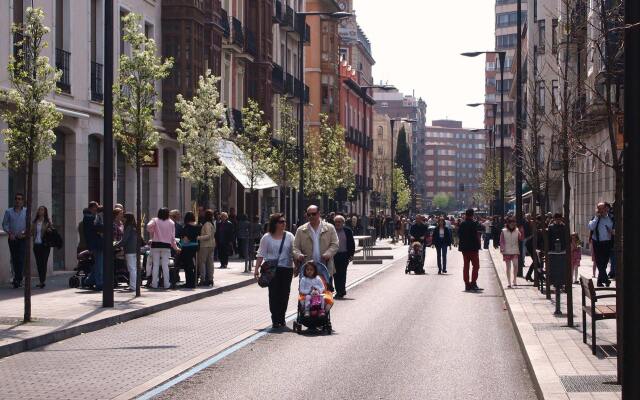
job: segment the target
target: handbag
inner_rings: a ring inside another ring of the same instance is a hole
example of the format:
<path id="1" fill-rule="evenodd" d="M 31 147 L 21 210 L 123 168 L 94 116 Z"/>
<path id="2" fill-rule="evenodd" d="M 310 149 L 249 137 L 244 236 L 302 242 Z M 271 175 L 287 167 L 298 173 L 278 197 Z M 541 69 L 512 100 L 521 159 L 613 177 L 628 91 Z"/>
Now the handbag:
<path id="1" fill-rule="evenodd" d="M 46 231 L 44 235 L 43 240 L 44 245 L 50 248 L 54 247 L 57 249 L 61 249 L 63 246 L 63 240 L 61 236 L 55 228 L 52 227 Z"/>
<path id="2" fill-rule="evenodd" d="M 258 279 L 258 285 L 264 288 L 269 286 L 272 280 L 275 275 L 281 253 L 282 253 L 283 248 L 286 237 L 286 234 L 284 234 L 282 241 L 281 241 L 277 258 L 272 260 L 265 260 L 262 264 L 260 270 L 260 275 Z"/>

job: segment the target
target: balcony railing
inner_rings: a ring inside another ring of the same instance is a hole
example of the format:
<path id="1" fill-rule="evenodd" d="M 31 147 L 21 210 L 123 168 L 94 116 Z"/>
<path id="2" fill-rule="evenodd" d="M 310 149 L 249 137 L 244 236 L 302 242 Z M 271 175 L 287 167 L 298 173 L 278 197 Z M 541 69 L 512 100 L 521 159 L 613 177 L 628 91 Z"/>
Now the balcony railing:
<path id="1" fill-rule="evenodd" d="M 295 78 L 294 79 L 294 86 L 295 84 L 294 91 L 294 96 L 301 100 L 304 100 L 304 84 L 299 79 Z"/>
<path id="2" fill-rule="evenodd" d="M 245 48 L 247 52 L 251 55 L 257 58 L 258 52 L 254 33 L 251 30 L 247 29 L 245 31 Z"/>
<path id="3" fill-rule="evenodd" d="M 230 36 L 230 30 L 229 17 L 227 11 L 221 8 L 220 13 L 220 25 L 222 28 L 223 32 L 223 36 L 228 39 Z"/>
<path id="4" fill-rule="evenodd" d="M 61 78 L 57 83 L 58 88 L 60 88 L 63 92 L 70 93 L 70 87 L 71 83 L 70 76 L 70 57 L 71 53 L 61 49 L 56 48 L 56 68 L 62 72 Z"/>
<path id="5" fill-rule="evenodd" d="M 242 22 L 236 18 L 234 16 L 232 19 L 232 40 L 233 44 L 238 46 L 239 47 L 243 48 L 245 40 L 244 39 L 243 29 Z"/>
<path id="6" fill-rule="evenodd" d="M 274 3 L 275 10 L 273 18 L 273 22 L 276 23 L 282 23 L 283 21 L 283 12 L 282 3 L 280 0 L 276 0 Z"/>
<path id="7" fill-rule="evenodd" d="M 103 102 L 103 65 L 95 62 L 91 62 L 91 101 Z"/>
<path id="8" fill-rule="evenodd" d="M 295 82 L 294 84 L 295 79 L 291 74 L 287 73 L 286 72 L 285 79 L 285 93 L 292 95 L 292 96 L 295 95 Z"/>
<path id="9" fill-rule="evenodd" d="M 282 93 L 284 90 L 284 72 L 281 66 L 274 64 L 272 70 L 272 82 L 273 90 L 278 93 Z"/>
<path id="10" fill-rule="evenodd" d="M 305 31 L 305 22 L 306 18 L 304 14 L 298 13 L 296 13 L 295 16 L 295 29 L 294 27 L 295 32 L 299 35 L 301 39 L 304 39 Z"/>
<path id="11" fill-rule="evenodd" d="M 286 27 L 294 28 L 294 15 L 295 15 L 294 11 L 290 6 L 286 6 L 286 11 L 284 16 L 284 20 L 282 25 Z"/>

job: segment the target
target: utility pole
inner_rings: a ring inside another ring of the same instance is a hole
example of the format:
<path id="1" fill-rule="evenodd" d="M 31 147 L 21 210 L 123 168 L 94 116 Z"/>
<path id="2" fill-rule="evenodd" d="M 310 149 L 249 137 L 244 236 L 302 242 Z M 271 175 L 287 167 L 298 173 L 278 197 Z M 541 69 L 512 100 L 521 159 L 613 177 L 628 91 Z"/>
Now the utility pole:
<path id="1" fill-rule="evenodd" d="M 104 31 L 105 51 L 104 58 L 105 62 L 104 75 L 104 114 L 103 121 L 104 149 L 103 162 L 104 166 L 103 177 L 103 191 L 104 195 L 103 206 L 103 221 L 104 225 L 103 234 L 103 307 L 114 307 L 114 265 L 113 242 L 113 148 L 113 76 L 114 68 L 113 45 L 114 22 L 113 7 L 113 0 L 105 0 L 105 27 Z"/>
<path id="2" fill-rule="evenodd" d="M 516 211 L 516 217 L 517 223 L 521 226 L 524 222 L 523 214 L 522 189 L 523 178 L 522 163 L 523 151 L 522 147 L 523 143 L 522 120 L 521 122 L 522 110 L 522 8 L 521 1 L 517 0 L 517 39 L 516 60 L 517 64 L 516 83 L 516 127 L 515 125 L 516 133 L 515 155 L 516 169 L 515 183 Z M 522 254 L 518 259 L 518 276 L 523 277 L 524 258 Z"/>

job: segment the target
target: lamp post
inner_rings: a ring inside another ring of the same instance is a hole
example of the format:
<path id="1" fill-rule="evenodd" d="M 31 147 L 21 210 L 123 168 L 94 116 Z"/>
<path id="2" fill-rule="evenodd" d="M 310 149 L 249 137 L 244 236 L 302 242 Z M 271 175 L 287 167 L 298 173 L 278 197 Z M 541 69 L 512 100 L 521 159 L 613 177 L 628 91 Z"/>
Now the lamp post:
<path id="1" fill-rule="evenodd" d="M 506 55 L 506 52 L 502 51 L 482 51 L 480 52 L 472 52 L 462 53 L 463 56 L 470 57 L 476 57 L 483 54 L 494 54 L 498 56 L 500 68 L 500 80 L 501 84 L 500 91 L 500 109 L 501 113 L 500 122 L 500 159 L 500 203 L 499 210 L 502 217 L 505 213 L 505 182 L 504 178 L 505 172 L 504 141 L 504 67 Z"/>
<path id="2" fill-rule="evenodd" d="M 496 165 L 495 161 L 496 153 L 496 144 L 495 135 L 497 126 L 496 122 L 497 108 L 497 103 L 471 103 L 466 105 L 470 107 L 488 106 L 492 107 L 494 123 L 490 129 L 480 129 L 472 130 L 472 132 L 476 132 L 485 131 L 490 132 L 489 144 L 491 147 L 491 156 L 493 172 L 492 187 L 492 191 L 494 194 L 494 199 L 491 205 L 491 214 L 495 216 L 495 205 L 498 201 L 498 193 L 496 193 L 495 183 L 496 169 L 495 171 Z"/>
<path id="3" fill-rule="evenodd" d="M 113 232 L 112 228 L 113 222 L 113 111 L 113 71 L 114 67 L 113 48 L 113 28 L 114 24 L 113 5 L 113 0 L 105 0 L 104 6 L 105 30 L 104 58 L 105 62 L 104 71 L 104 116 L 103 120 L 104 150 L 103 199 L 104 214 L 103 221 L 104 226 L 103 239 L 103 288 L 102 299 L 103 307 L 114 307 L 114 292 Z"/>
<path id="4" fill-rule="evenodd" d="M 304 99 L 301 99 L 299 110 L 298 143 L 299 182 L 298 195 L 298 226 L 302 225 L 305 212 L 304 196 L 304 140 Z M 300 22 L 304 25 L 307 16 L 325 16 L 336 19 L 340 19 L 349 17 L 353 15 L 352 13 L 342 12 L 299 12 L 296 14 L 302 17 Z M 299 74 L 302 87 L 304 88 L 305 63 L 304 62 L 304 41 L 301 36 L 298 43 L 298 52 L 300 60 L 299 65 Z"/>
<path id="5" fill-rule="evenodd" d="M 394 160 L 394 142 L 395 122 L 402 122 L 413 123 L 418 122 L 414 119 L 404 118 L 392 118 L 390 120 L 391 130 L 390 134 L 391 144 L 390 150 L 391 149 L 390 159 L 391 163 L 390 177 L 391 195 L 391 202 L 390 207 L 392 224 L 395 226 L 395 213 L 396 199 L 394 189 L 395 191 L 394 182 L 394 169 L 395 165 Z M 395 244 L 396 242 L 395 232 L 392 232 L 392 243 Z"/>

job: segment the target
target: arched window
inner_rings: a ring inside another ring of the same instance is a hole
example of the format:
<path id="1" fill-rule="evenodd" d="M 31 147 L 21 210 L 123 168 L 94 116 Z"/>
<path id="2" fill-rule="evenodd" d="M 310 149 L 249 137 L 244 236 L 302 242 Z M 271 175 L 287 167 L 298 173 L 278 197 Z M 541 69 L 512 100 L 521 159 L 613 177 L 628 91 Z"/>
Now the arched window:
<path id="1" fill-rule="evenodd" d="M 378 126 L 377 129 L 377 133 L 379 137 L 383 137 L 384 132 L 384 128 L 382 126 Z"/>

